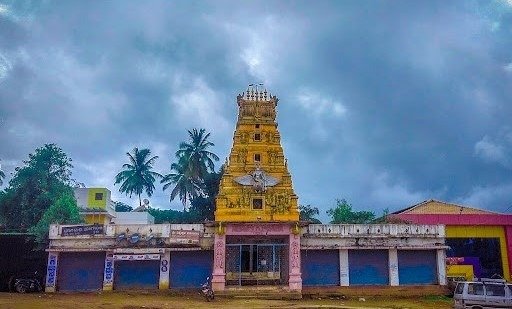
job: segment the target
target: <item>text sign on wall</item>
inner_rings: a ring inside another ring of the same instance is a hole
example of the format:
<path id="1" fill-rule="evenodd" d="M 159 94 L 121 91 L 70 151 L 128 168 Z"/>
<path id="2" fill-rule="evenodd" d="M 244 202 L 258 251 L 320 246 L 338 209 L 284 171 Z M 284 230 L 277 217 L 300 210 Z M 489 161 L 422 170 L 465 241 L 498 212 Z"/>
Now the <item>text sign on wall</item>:
<path id="1" fill-rule="evenodd" d="M 104 279 L 104 285 L 111 285 L 113 282 L 113 276 L 114 266 L 113 257 L 107 255 L 105 260 Z"/>
<path id="2" fill-rule="evenodd" d="M 104 234 L 104 226 L 102 225 L 84 225 L 82 226 L 78 226 L 62 227 L 61 234 L 61 236 L 72 236 L 89 235 L 93 235 Z"/>
<path id="3" fill-rule="evenodd" d="M 200 235 L 200 231 L 186 230 L 171 230 L 170 237 L 170 242 L 176 244 L 199 244 Z"/>
<path id="4" fill-rule="evenodd" d="M 123 255 L 114 255 L 114 260 L 129 260 L 127 261 L 134 260 L 132 261 L 139 260 L 160 260 L 160 254 L 127 254 Z"/>
<path id="5" fill-rule="evenodd" d="M 49 253 L 49 255 L 47 269 L 46 287 L 55 287 L 56 276 L 57 262 L 57 258 L 56 254 L 52 253 Z"/>

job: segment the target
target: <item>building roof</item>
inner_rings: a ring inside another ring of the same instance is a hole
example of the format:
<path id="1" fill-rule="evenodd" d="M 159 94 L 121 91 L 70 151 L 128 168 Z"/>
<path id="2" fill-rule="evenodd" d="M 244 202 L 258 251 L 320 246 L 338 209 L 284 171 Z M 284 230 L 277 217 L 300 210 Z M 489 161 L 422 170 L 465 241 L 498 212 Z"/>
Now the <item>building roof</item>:
<path id="1" fill-rule="evenodd" d="M 472 207 L 465 206 L 431 199 L 432 200 L 427 200 L 395 212 L 392 214 L 458 214 L 491 214 L 496 215 L 500 213 L 480 209 Z"/>

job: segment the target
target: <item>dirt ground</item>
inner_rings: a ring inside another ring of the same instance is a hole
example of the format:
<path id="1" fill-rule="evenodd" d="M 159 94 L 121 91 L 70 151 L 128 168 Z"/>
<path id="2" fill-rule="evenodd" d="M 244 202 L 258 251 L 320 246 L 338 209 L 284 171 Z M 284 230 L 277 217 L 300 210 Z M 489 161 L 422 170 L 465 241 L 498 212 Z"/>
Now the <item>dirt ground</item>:
<path id="1" fill-rule="evenodd" d="M 242 298 L 217 298 L 211 303 L 206 302 L 199 294 L 184 295 L 178 296 L 163 292 L 111 292 L 107 293 L 51 294 L 28 294 L 0 293 L 0 309 L 34 309 L 38 308 L 49 309 L 57 308 L 88 309 L 93 308 L 118 309 L 153 309 L 176 308 L 191 308 L 195 309 L 206 308 L 220 308 L 224 309 L 233 308 L 277 308 L 281 309 L 290 308 L 302 308 L 306 309 L 321 308 L 389 308 L 402 309 L 452 308 L 452 302 L 450 298 L 436 296 L 409 298 L 367 297 L 363 300 L 358 298 L 344 299 L 333 297 L 296 300 L 269 300 L 246 297 Z"/>

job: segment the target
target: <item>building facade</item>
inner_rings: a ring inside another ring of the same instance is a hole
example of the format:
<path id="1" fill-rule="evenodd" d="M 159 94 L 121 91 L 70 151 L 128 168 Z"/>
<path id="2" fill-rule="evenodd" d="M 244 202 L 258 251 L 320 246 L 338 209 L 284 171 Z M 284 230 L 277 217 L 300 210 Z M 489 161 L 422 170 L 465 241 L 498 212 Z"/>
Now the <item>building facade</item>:
<path id="1" fill-rule="evenodd" d="M 86 225 L 80 226 L 52 225 L 49 234 L 50 240 L 46 284 L 46 292 L 63 291 L 80 291 L 142 289 L 160 289 L 198 287 L 212 273 L 213 251 L 212 252 L 214 227 L 208 228 L 201 224 L 137 224 L 133 225 L 121 224 L 111 224 L 107 225 Z"/>
<path id="2" fill-rule="evenodd" d="M 444 224 L 446 228 L 447 262 L 448 276 L 452 277 L 479 278 L 501 277 L 510 282 L 511 278 L 512 268 L 512 214 L 502 214 L 460 205 L 433 200 L 428 200 L 399 211 L 391 215 L 406 222 L 416 224 Z"/>
<path id="3" fill-rule="evenodd" d="M 216 202 L 215 220 L 219 231 L 215 234 L 213 284 L 214 290 L 223 291 L 227 286 L 264 285 L 286 286 L 292 291 L 300 291 L 302 286 L 300 271 L 300 239 L 298 199 L 293 189 L 291 176 L 288 170 L 287 161 L 284 155 L 276 120 L 277 97 L 255 87 L 250 87 L 247 91 L 237 97 L 238 117 L 233 138 L 233 145 L 225 165 Z"/>
<path id="4" fill-rule="evenodd" d="M 334 286 L 367 285 L 393 286 L 404 285 L 446 285 L 445 260 L 444 225 L 375 224 L 311 224 L 301 230 L 302 270 L 302 277 L 304 286 Z"/>
<path id="5" fill-rule="evenodd" d="M 238 115 L 231 151 L 225 163 L 216 202 L 215 221 L 204 224 L 125 224 L 118 222 L 103 225 L 63 226 L 51 226 L 46 291 L 86 290 L 159 289 L 198 287 L 210 275 L 214 291 L 222 293 L 238 293 L 243 290 L 250 292 L 257 288 L 272 289 L 282 294 L 299 295 L 304 286 L 330 287 L 334 286 L 365 285 L 395 286 L 400 285 L 442 285 L 446 283 L 445 264 L 445 231 L 443 225 L 395 225 L 391 224 L 373 225 L 318 225 L 299 221 L 298 198 L 294 191 L 276 120 L 278 98 L 257 87 L 249 87 L 247 91 L 237 97 Z"/>
<path id="6" fill-rule="evenodd" d="M 109 224 L 115 217 L 115 207 L 113 202 L 111 199 L 111 191 L 105 188 L 73 188 L 74 194 L 77 201 L 77 205 L 80 210 L 80 214 L 84 219 L 87 224 Z"/>

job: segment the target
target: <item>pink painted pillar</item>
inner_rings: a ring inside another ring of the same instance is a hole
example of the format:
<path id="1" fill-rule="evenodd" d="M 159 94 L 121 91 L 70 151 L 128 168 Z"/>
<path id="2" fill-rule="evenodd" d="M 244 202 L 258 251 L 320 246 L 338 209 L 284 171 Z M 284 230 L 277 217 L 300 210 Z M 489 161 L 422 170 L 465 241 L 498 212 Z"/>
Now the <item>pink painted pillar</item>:
<path id="1" fill-rule="evenodd" d="M 225 247 L 226 249 L 225 242 L 225 235 L 215 234 L 214 247 L 214 262 L 212 278 L 212 287 L 214 291 L 221 291 L 225 289 Z"/>
<path id="2" fill-rule="evenodd" d="M 289 252 L 289 286 L 290 290 L 295 290 L 300 291 L 302 288 L 302 284 L 300 262 L 300 235 L 290 234 L 289 239 L 289 245 L 290 243 Z"/>

